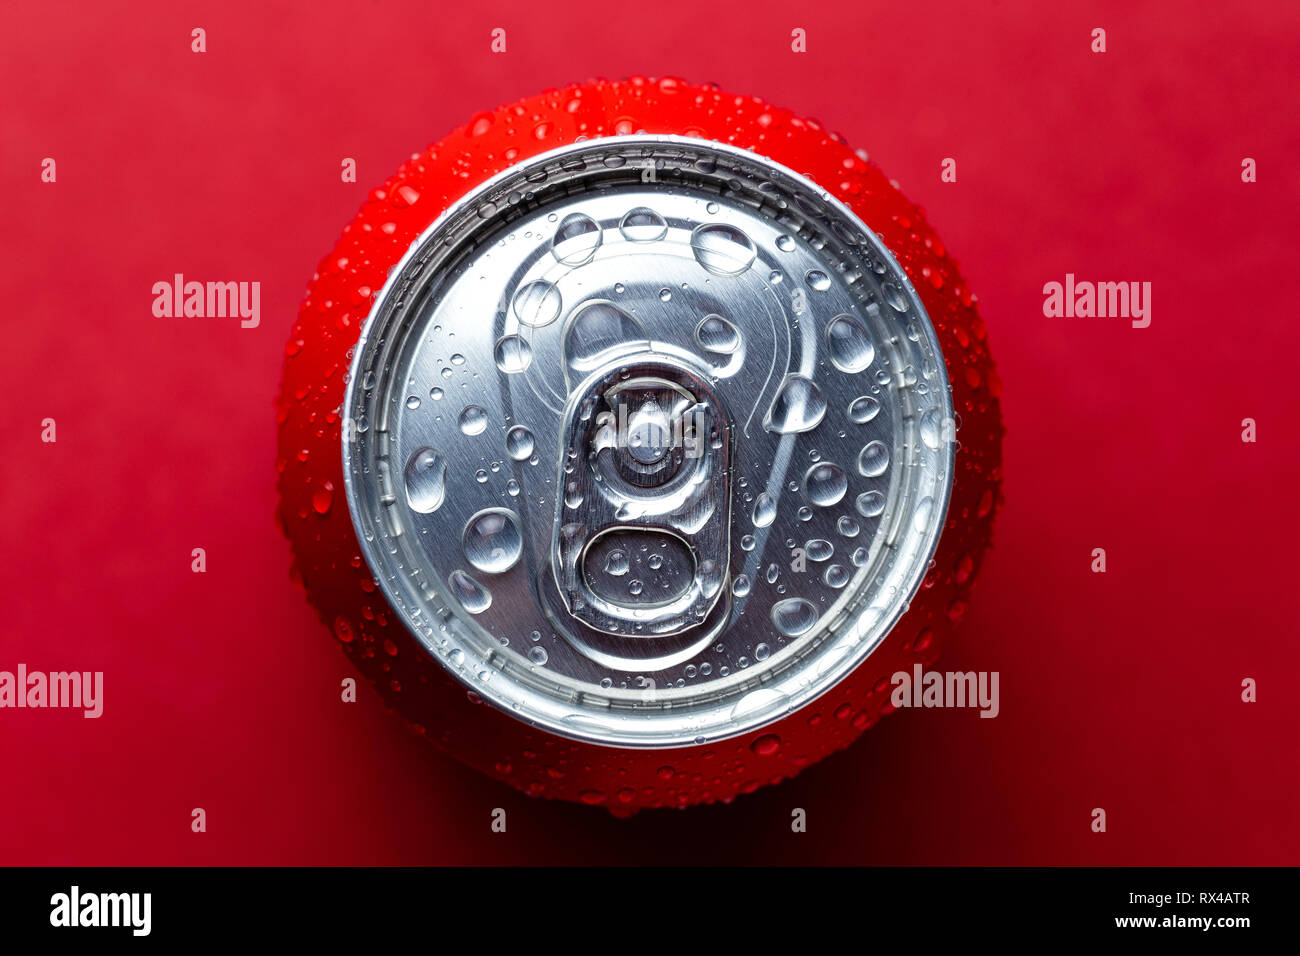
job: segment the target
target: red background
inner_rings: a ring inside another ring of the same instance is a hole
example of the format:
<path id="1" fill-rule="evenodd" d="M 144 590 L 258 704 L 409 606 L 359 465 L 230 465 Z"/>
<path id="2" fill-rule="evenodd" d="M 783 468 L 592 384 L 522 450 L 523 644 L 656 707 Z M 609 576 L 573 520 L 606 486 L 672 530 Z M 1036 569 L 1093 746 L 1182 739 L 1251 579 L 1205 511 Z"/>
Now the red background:
<path id="1" fill-rule="evenodd" d="M 105 671 L 105 716 L 87 721 L 76 711 L 0 710 L 0 862 L 29 864 L 570 862 L 1101 863 L 1300 863 L 1295 624 L 1297 496 L 1294 264 L 1300 140 L 1293 107 L 1300 18 L 1292 4 L 985 3 L 538 4 L 6 3 L 0 34 L 0 84 L 4 349 L 0 669 Z M 823 121 L 863 148 L 925 208 L 980 299 L 1004 386 L 1006 506 L 963 629 L 938 666 L 1001 672 L 1001 716 L 981 721 L 974 711 L 903 711 L 795 780 L 721 806 L 614 819 L 602 810 L 530 800 L 439 755 L 385 714 L 371 691 L 344 705 L 337 690 L 351 667 L 288 578 L 289 549 L 274 527 L 274 398 L 288 330 L 311 272 L 365 196 L 407 157 L 478 111 L 573 79 L 667 72 L 757 95 Z M 153 318 L 151 285 L 179 271 L 192 278 L 262 282 L 262 322 Z M 1043 283 L 1078 279 L 1151 281 L 1153 323 L 1043 317 Z M 359 183 L 340 183 L 341 158 L 356 157 Z M 808 833 L 790 833 L 790 808 L 808 810 Z M 507 808 L 508 833 L 489 832 L 491 808 Z M 508 30 L 508 53 L 489 53 L 490 30 Z M 794 26 L 808 30 L 808 54 L 789 52 Z M 941 158 L 958 159 L 958 182 L 940 183 Z M 1240 702 L 1242 678 L 1258 680 L 1259 703 Z M 1107 29 L 1108 53 L 1090 53 L 1090 30 Z M 208 573 L 190 573 L 193 547 L 207 548 Z M 1259 183 L 1240 182 L 1244 156 L 1258 160 Z M 1093 547 L 1107 549 L 1108 573 L 1089 572 Z M 206 28 L 208 53 L 189 52 L 194 26 Z M 1107 809 L 1108 833 L 1090 832 L 1092 808 Z M 190 832 L 191 808 L 207 810 L 208 832 Z M 1258 420 L 1258 443 L 1239 440 L 1244 417 Z M 45 156 L 57 159 L 58 183 L 39 181 Z M 43 418 L 57 419 L 58 443 L 40 442 Z"/>

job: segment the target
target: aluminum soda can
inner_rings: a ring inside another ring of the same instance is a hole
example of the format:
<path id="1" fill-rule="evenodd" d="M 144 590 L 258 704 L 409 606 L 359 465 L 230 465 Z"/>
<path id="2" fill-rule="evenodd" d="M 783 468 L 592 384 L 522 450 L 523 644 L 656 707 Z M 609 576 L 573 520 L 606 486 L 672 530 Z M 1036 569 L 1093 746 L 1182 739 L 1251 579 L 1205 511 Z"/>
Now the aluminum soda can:
<path id="1" fill-rule="evenodd" d="M 404 719 L 462 760 L 533 795 L 603 804 L 616 812 L 726 800 L 788 777 L 849 742 L 890 710 L 890 675 L 930 661 L 964 611 L 1000 499 L 1000 385 L 973 296 L 922 215 L 867 158 L 818 125 L 760 101 L 669 78 L 574 85 L 480 115 L 408 163 L 370 198 L 316 273 L 288 345 L 278 412 L 280 519 L 293 546 L 295 573 L 348 656 Z"/>

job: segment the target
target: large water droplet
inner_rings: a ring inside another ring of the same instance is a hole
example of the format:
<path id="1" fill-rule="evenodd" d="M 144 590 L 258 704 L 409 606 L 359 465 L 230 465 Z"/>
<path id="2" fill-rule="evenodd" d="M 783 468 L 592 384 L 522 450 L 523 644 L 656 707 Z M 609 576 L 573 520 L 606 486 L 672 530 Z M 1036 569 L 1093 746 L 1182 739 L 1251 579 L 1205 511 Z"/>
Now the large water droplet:
<path id="1" fill-rule="evenodd" d="M 491 605 L 492 597 L 489 590 L 464 571 L 455 570 L 450 575 L 448 580 L 452 596 L 469 614 L 478 614 L 483 612 Z"/>
<path id="2" fill-rule="evenodd" d="M 501 508 L 491 508 L 479 512 L 469 519 L 465 527 L 462 538 L 463 550 L 467 561 L 478 570 L 498 575 L 514 566 L 522 554 L 522 537 L 517 517 L 513 511 Z"/>
<path id="3" fill-rule="evenodd" d="M 749 269 L 757 256 L 753 243 L 745 233 L 734 226 L 719 223 L 702 225 L 694 230 L 691 237 L 692 251 L 698 263 L 711 274 L 724 277 L 736 276 Z"/>
<path id="4" fill-rule="evenodd" d="M 710 314 L 703 317 L 697 325 L 695 331 L 696 341 L 707 351 L 727 355 L 734 353 L 740 348 L 742 341 L 741 334 L 737 327 L 725 318 L 716 314 Z"/>
<path id="5" fill-rule="evenodd" d="M 584 264 L 592 259 L 603 240 L 603 234 L 598 224 L 590 217 L 581 213 L 573 213 L 566 216 L 560 223 L 553 240 L 552 253 L 558 261 L 566 265 L 575 266 Z"/>
<path id="6" fill-rule="evenodd" d="M 831 462 L 822 462 L 812 466 L 807 472 L 804 479 L 805 493 L 813 504 L 823 507 L 831 506 L 841 501 L 847 490 L 847 476 L 841 467 Z"/>
<path id="7" fill-rule="evenodd" d="M 824 418 L 827 404 L 819 388 L 811 379 L 799 374 L 788 374 L 783 381 L 764 419 L 764 427 L 769 431 L 780 434 L 808 432 L 817 427 Z"/>
<path id="8" fill-rule="evenodd" d="M 913 515 L 913 525 L 915 530 L 922 533 L 927 530 L 934 510 L 934 502 L 932 497 L 925 497 L 917 504 L 916 509 Z"/>
<path id="9" fill-rule="evenodd" d="M 482 407 L 472 404 L 465 407 L 459 415 L 459 426 L 462 432 L 468 436 L 479 435 L 485 431 L 487 426 L 487 413 Z"/>
<path id="10" fill-rule="evenodd" d="M 944 431 L 952 431 L 944 428 L 945 420 L 942 409 L 938 407 L 932 407 L 922 414 L 920 421 L 920 435 L 924 444 L 932 450 L 938 450 L 946 436 Z"/>
<path id="11" fill-rule="evenodd" d="M 495 359 L 498 369 L 506 374 L 518 374 L 526 370 L 531 364 L 533 356 L 531 347 L 526 340 L 517 335 L 507 335 L 498 340 L 495 347 Z"/>
<path id="12" fill-rule="evenodd" d="M 881 284 L 881 291 L 887 303 L 897 312 L 904 313 L 909 310 L 909 304 L 905 294 L 897 283 L 887 280 Z"/>
<path id="13" fill-rule="evenodd" d="M 539 280 L 524 285 L 515 294 L 513 301 L 513 310 L 520 323 L 533 328 L 547 326 L 559 317 L 562 306 L 562 298 L 557 288 L 551 283 Z"/>
<path id="14" fill-rule="evenodd" d="M 613 304 L 602 301 L 594 301 L 580 306 L 568 322 L 565 332 L 563 350 L 569 366 L 584 373 L 602 362 L 605 353 L 614 348 L 624 348 L 646 340 L 646 334 L 638 320 Z"/>
<path id="15" fill-rule="evenodd" d="M 663 238 L 667 231 L 667 224 L 661 215 L 647 207 L 636 207 L 625 214 L 620 223 L 620 233 L 630 242 L 652 242 Z"/>
<path id="16" fill-rule="evenodd" d="M 879 440 L 868 443 L 861 451 L 858 460 L 859 471 L 866 477 L 874 477 L 882 475 L 887 469 L 889 464 L 889 452 L 887 446 Z"/>
<path id="17" fill-rule="evenodd" d="M 757 497 L 754 503 L 752 515 L 752 520 L 755 527 L 760 528 L 770 526 L 774 521 L 777 511 L 777 502 L 768 492 L 762 492 Z"/>
<path id="18" fill-rule="evenodd" d="M 604 572 L 612 576 L 620 577 L 628 573 L 629 569 L 629 563 L 627 555 L 623 550 L 615 548 L 609 551 L 606 557 Z"/>
<path id="19" fill-rule="evenodd" d="M 535 440 L 531 431 L 523 425 L 516 425 L 509 429 L 506 436 L 506 448 L 509 455 L 514 461 L 524 461 L 531 457 L 535 448 Z"/>
<path id="20" fill-rule="evenodd" d="M 406 497 L 410 508 L 417 513 L 428 514 L 435 512 L 444 502 L 446 490 L 446 460 L 436 449 L 425 447 L 414 451 L 408 459 L 404 472 Z"/>
<path id="21" fill-rule="evenodd" d="M 849 418 L 853 423 L 864 424 L 874 419 L 879 412 L 881 407 L 878 400 L 870 396 L 862 396 L 853 400 L 848 407 L 847 412 Z"/>
<path id="22" fill-rule="evenodd" d="M 795 637 L 807 632 L 816 624 L 818 617 L 817 607 L 806 599 L 795 597 L 776 602 L 771 608 L 771 619 L 778 632 L 787 637 Z"/>
<path id="23" fill-rule="evenodd" d="M 869 366 L 874 358 L 874 348 L 867 331 L 857 319 L 847 314 L 842 314 L 829 321 L 826 331 L 826 338 L 830 359 L 838 370 L 848 373 L 861 372 Z"/>

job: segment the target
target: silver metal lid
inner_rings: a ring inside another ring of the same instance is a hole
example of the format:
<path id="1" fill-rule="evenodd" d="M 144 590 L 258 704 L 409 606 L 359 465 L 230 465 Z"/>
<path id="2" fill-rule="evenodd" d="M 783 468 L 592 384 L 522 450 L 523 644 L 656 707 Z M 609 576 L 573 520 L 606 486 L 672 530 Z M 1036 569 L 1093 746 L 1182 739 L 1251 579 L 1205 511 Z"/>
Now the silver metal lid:
<path id="1" fill-rule="evenodd" d="M 902 614 L 925 574 L 945 519 L 953 471 L 952 404 L 942 356 L 923 306 L 893 256 L 852 212 L 804 177 L 747 151 L 693 138 L 637 135 L 578 142 L 513 167 L 469 193 L 428 228 L 388 277 L 355 349 L 345 405 L 344 471 L 351 514 L 368 563 L 392 606 L 433 657 L 478 696 L 523 720 L 563 736 L 618 747 L 667 747 L 718 740 L 773 723 L 834 685 L 870 653 Z"/>

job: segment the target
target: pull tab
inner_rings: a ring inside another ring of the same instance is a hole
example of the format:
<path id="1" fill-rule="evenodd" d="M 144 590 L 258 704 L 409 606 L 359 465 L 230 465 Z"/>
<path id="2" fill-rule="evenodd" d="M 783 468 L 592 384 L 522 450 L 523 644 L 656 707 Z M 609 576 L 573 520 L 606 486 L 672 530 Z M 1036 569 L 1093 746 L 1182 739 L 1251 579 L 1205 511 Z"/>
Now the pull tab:
<path id="1" fill-rule="evenodd" d="M 625 361 L 606 373 L 588 379 L 571 404 L 563 435 L 566 462 L 552 551 L 555 582 L 565 611 L 579 624 L 608 636 L 653 638 L 680 634 L 707 621 L 723 590 L 729 562 L 729 475 L 732 427 L 707 381 L 684 365 L 662 356 Z"/>

